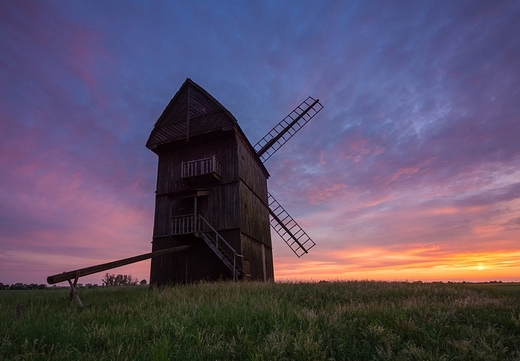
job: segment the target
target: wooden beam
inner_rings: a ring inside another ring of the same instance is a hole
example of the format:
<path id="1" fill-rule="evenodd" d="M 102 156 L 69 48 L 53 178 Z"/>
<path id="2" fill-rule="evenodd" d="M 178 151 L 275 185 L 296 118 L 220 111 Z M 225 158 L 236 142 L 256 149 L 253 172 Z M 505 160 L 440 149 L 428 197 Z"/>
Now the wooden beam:
<path id="1" fill-rule="evenodd" d="M 81 277 L 119 267 L 152 258 L 175 252 L 178 252 L 190 248 L 189 244 L 184 246 L 179 246 L 144 254 L 111 262 L 84 268 L 72 271 L 65 272 L 47 277 L 47 281 L 49 284 L 53 284 Z"/>

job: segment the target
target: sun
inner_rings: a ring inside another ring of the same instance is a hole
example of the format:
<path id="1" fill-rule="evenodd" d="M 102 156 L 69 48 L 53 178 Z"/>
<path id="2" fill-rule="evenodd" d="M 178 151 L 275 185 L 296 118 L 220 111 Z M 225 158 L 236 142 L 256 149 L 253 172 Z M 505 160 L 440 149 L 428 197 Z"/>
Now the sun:
<path id="1" fill-rule="evenodd" d="M 477 267 L 478 270 L 481 271 L 485 269 L 485 268 L 480 262 Z"/>

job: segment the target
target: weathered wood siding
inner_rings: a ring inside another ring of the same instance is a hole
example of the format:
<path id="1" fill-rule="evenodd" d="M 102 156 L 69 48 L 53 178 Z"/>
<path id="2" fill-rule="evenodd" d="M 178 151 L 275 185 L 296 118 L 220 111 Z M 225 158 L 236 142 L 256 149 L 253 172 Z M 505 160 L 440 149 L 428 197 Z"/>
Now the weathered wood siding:
<path id="1" fill-rule="evenodd" d="M 182 140 L 162 147 L 156 151 L 159 156 L 159 160 L 157 182 L 157 194 L 171 193 L 184 191 L 193 189 L 194 187 L 181 178 L 181 163 L 204 158 L 214 156 L 221 162 L 221 175 L 222 179 L 220 183 L 228 183 L 238 180 L 237 165 L 237 151 L 233 139 L 234 138 L 232 132 L 217 132 L 210 135 L 193 138 L 189 141 Z"/>
<path id="2" fill-rule="evenodd" d="M 253 280 L 274 280 L 272 249 L 267 194 L 267 181 L 268 173 L 258 159 L 252 148 L 241 132 L 237 132 L 238 162 L 238 174 L 240 181 L 239 191 L 240 195 L 240 209 L 242 253 L 248 264 L 248 270 Z"/>
<path id="3" fill-rule="evenodd" d="M 249 261 L 249 271 L 252 280 L 257 280 L 261 281 L 274 280 L 273 260 L 272 249 L 252 238 L 242 233 L 242 249 L 244 258 Z"/>
<path id="4" fill-rule="evenodd" d="M 221 232 L 232 229 L 240 229 L 240 212 L 239 183 L 235 182 L 226 184 L 213 187 L 210 190 L 211 194 L 208 198 L 206 203 L 199 212 L 217 231 Z M 239 242 L 232 245 L 238 250 L 240 250 Z"/>
<path id="5" fill-rule="evenodd" d="M 239 189 L 237 161 L 237 149 L 233 132 L 217 132 L 217 134 L 210 137 L 206 136 L 192 139 L 188 142 L 183 141 L 175 143 L 157 150 L 159 157 L 156 198 L 156 207 L 154 227 L 154 236 L 166 235 L 169 227 L 173 199 L 186 196 L 181 193 L 201 189 L 210 190 L 210 195 L 205 199 L 200 199 L 198 203 L 198 210 L 217 230 L 236 228 L 240 227 Z M 214 156 L 221 162 L 221 181 L 212 183 L 192 184 L 181 178 L 181 165 L 183 161 L 189 161 L 203 158 Z"/>
<path id="6" fill-rule="evenodd" d="M 259 242 L 260 242 L 271 248 L 271 236 L 270 232 L 267 190 L 267 173 L 261 164 L 246 140 L 238 134 L 237 138 L 238 154 L 238 174 L 240 179 L 241 211 L 241 231 Z"/>
<path id="7" fill-rule="evenodd" d="M 267 204 L 267 182 L 268 174 L 254 153 L 254 150 L 248 146 L 247 141 L 241 134 L 237 132 L 237 142 L 238 152 L 237 156 L 238 164 L 238 176 L 255 194 Z"/>
<path id="8" fill-rule="evenodd" d="M 244 182 L 240 182 L 240 209 L 241 231 L 249 236 L 266 245 L 271 247 L 271 241 L 269 219 L 269 211 L 264 202 L 254 193 L 247 186 Z"/>
<path id="9" fill-rule="evenodd" d="M 232 279 L 232 273 L 201 239 L 193 236 L 188 236 L 184 237 L 162 238 L 154 239 L 153 250 L 159 250 L 178 245 L 190 244 L 192 248 L 179 252 L 161 256 L 152 259 L 150 279 L 150 283 L 156 285 L 163 285 L 181 283 L 190 283 L 202 280 L 215 281 L 221 279 Z"/>
<path id="10" fill-rule="evenodd" d="M 167 235 L 169 232 L 169 225 L 171 201 L 166 195 L 156 195 L 155 207 L 154 224 L 153 235 L 154 237 Z"/>
<path id="11" fill-rule="evenodd" d="M 194 248 L 156 260 L 152 260 L 151 275 L 150 277 L 152 284 L 160 284 L 190 282 L 204 279 L 208 280 L 231 279 L 233 274 L 201 239 L 193 236 L 163 237 L 169 234 L 172 209 L 178 209 L 181 199 L 197 190 L 205 190 L 209 195 L 197 198 L 197 213 L 201 215 L 216 229 L 237 252 L 241 253 L 240 222 L 240 201 L 236 139 L 233 132 L 220 132 L 192 138 L 189 142 L 181 141 L 156 149 L 159 159 L 153 249 L 163 249 L 179 244 L 192 244 Z M 221 163 L 221 182 L 214 182 L 193 184 L 181 178 L 181 162 L 216 156 Z"/>

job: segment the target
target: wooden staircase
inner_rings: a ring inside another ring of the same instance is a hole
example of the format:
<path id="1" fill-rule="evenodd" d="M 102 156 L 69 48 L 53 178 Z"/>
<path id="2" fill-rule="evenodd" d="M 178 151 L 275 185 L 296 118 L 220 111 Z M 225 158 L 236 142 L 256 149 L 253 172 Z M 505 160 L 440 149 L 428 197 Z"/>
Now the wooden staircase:
<path id="1" fill-rule="evenodd" d="M 208 231 L 202 231 L 195 233 L 198 237 L 202 238 L 205 242 L 222 261 L 233 273 L 233 280 L 235 281 L 244 277 L 247 276 L 238 263 L 238 258 L 243 259 L 243 256 L 236 251 L 211 225 L 206 219 L 199 215 L 201 222 L 202 229 L 208 229 Z"/>

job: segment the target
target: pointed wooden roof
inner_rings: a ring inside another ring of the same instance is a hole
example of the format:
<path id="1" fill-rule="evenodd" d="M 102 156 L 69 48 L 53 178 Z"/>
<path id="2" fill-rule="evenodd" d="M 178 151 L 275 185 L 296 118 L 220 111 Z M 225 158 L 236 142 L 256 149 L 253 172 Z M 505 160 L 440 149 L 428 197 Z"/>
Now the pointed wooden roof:
<path id="1" fill-rule="evenodd" d="M 231 113 L 212 96 L 201 87 L 190 79 L 187 78 L 165 109 L 155 124 L 146 145 L 147 148 L 152 149 L 160 145 L 187 138 L 197 135 L 229 127 L 233 127 L 237 125 L 237 121 Z"/>

